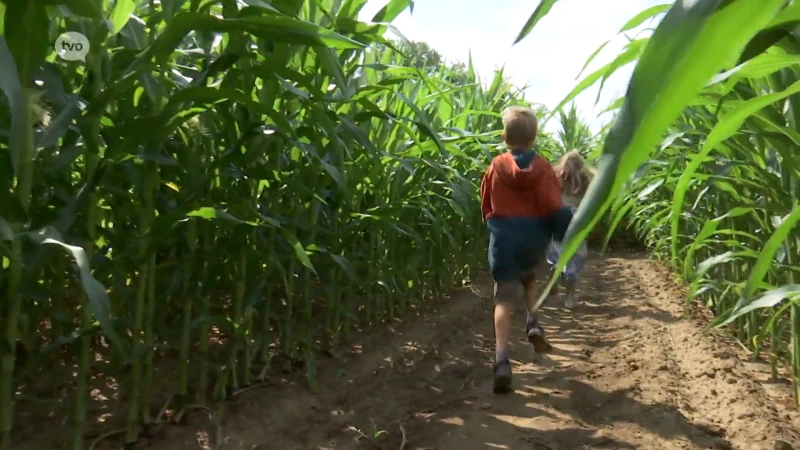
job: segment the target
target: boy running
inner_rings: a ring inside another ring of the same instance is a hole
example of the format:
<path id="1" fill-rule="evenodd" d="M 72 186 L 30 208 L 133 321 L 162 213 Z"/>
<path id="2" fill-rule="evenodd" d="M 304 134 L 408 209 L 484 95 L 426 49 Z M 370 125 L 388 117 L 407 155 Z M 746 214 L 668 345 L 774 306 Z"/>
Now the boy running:
<path id="1" fill-rule="evenodd" d="M 543 353 L 552 349 L 539 322 L 537 314 L 530 312 L 537 298 L 533 271 L 538 262 L 544 260 L 546 249 L 552 238 L 561 240 L 571 219 L 571 212 L 562 204 L 560 183 L 551 164 L 532 149 L 538 132 L 538 124 L 534 113 L 529 108 L 513 107 L 503 115 L 503 139 L 509 151 L 493 158 L 481 182 L 482 214 L 490 233 L 488 257 L 494 280 L 494 317 L 496 348 L 493 391 L 497 393 L 505 393 L 511 390 L 512 371 L 508 357 L 508 346 L 511 324 L 511 303 L 523 293 L 527 301 L 526 333 L 536 352 Z"/>

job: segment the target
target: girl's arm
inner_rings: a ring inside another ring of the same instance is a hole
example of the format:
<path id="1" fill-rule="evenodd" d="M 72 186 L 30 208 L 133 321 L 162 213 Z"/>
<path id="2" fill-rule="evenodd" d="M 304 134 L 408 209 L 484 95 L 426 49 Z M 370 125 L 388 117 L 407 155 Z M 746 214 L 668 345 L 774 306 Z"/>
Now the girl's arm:
<path id="1" fill-rule="evenodd" d="M 490 165 L 487 170 L 482 179 L 480 187 L 481 204 L 482 214 L 482 218 L 485 223 L 488 215 L 492 213 L 491 194 L 491 179 L 493 174 L 492 165 Z"/>

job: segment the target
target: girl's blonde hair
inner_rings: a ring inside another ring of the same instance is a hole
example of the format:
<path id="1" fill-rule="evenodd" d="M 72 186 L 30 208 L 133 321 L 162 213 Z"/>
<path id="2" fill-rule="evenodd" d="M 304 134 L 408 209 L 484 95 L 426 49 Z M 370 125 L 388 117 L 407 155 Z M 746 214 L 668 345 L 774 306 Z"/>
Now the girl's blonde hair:
<path id="1" fill-rule="evenodd" d="M 587 167 L 584 159 L 576 149 L 563 155 L 556 169 L 556 173 L 560 181 L 562 192 L 570 195 L 582 197 L 586 192 L 593 176 L 596 172 L 591 168 Z"/>

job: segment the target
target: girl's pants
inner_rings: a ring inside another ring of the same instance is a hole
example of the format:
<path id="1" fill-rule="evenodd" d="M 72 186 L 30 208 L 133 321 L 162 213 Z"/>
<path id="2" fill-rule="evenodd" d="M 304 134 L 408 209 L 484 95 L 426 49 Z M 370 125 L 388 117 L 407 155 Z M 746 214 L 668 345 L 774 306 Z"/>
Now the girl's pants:
<path id="1" fill-rule="evenodd" d="M 582 241 L 578 250 L 569 261 L 563 270 L 562 277 L 565 283 L 569 287 L 574 287 L 577 277 L 585 263 L 588 256 L 588 250 L 586 242 Z M 546 257 L 547 261 L 551 267 L 555 267 L 562 252 L 562 242 L 554 240 L 550 242 L 546 251 Z"/>

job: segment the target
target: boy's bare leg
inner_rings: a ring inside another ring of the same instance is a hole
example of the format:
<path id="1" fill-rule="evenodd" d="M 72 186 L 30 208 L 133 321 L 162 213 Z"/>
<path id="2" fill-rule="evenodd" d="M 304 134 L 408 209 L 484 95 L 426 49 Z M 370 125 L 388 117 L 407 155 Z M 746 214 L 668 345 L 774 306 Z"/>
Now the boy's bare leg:
<path id="1" fill-rule="evenodd" d="M 538 319 L 532 311 L 537 299 L 538 290 L 536 286 L 535 274 L 527 274 L 522 276 L 521 280 L 523 284 L 527 315 L 527 323 L 529 323 L 533 320 L 538 322 Z"/>
<path id="2" fill-rule="evenodd" d="M 494 383 L 493 390 L 497 393 L 506 393 L 511 391 L 511 381 L 512 373 L 510 363 L 508 359 L 508 351 L 511 328 L 511 312 L 512 302 L 519 297 L 519 282 L 514 282 L 502 281 L 500 282 L 495 282 L 494 293 L 495 302 L 494 311 L 494 322 L 496 346 L 496 355 L 494 369 Z"/>
<path id="3" fill-rule="evenodd" d="M 526 303 L 526 332 L 528 341 L 535 346 L 534 348 L 537 353 L 544 353 L 552 351 L 552 346 L 546 341 L 544 329 L 540 326 L 538 314 L 532 311 L 538 298 L 538 290 L 536 284 L 535 277 L 532 273 L 522 276 L 522 281 L 524 288 L 524 295 Z"/>
<path id="4" fill-rule="evenodd" d="M 499 302 L 495 304 L 494 313 L 495 336 L 496 342 L 496 362 L 501 362 L 508 359 L 508 346 L 510 337 L 511 325 L 511 316 L 510 305 L 506 302 Z"/>

